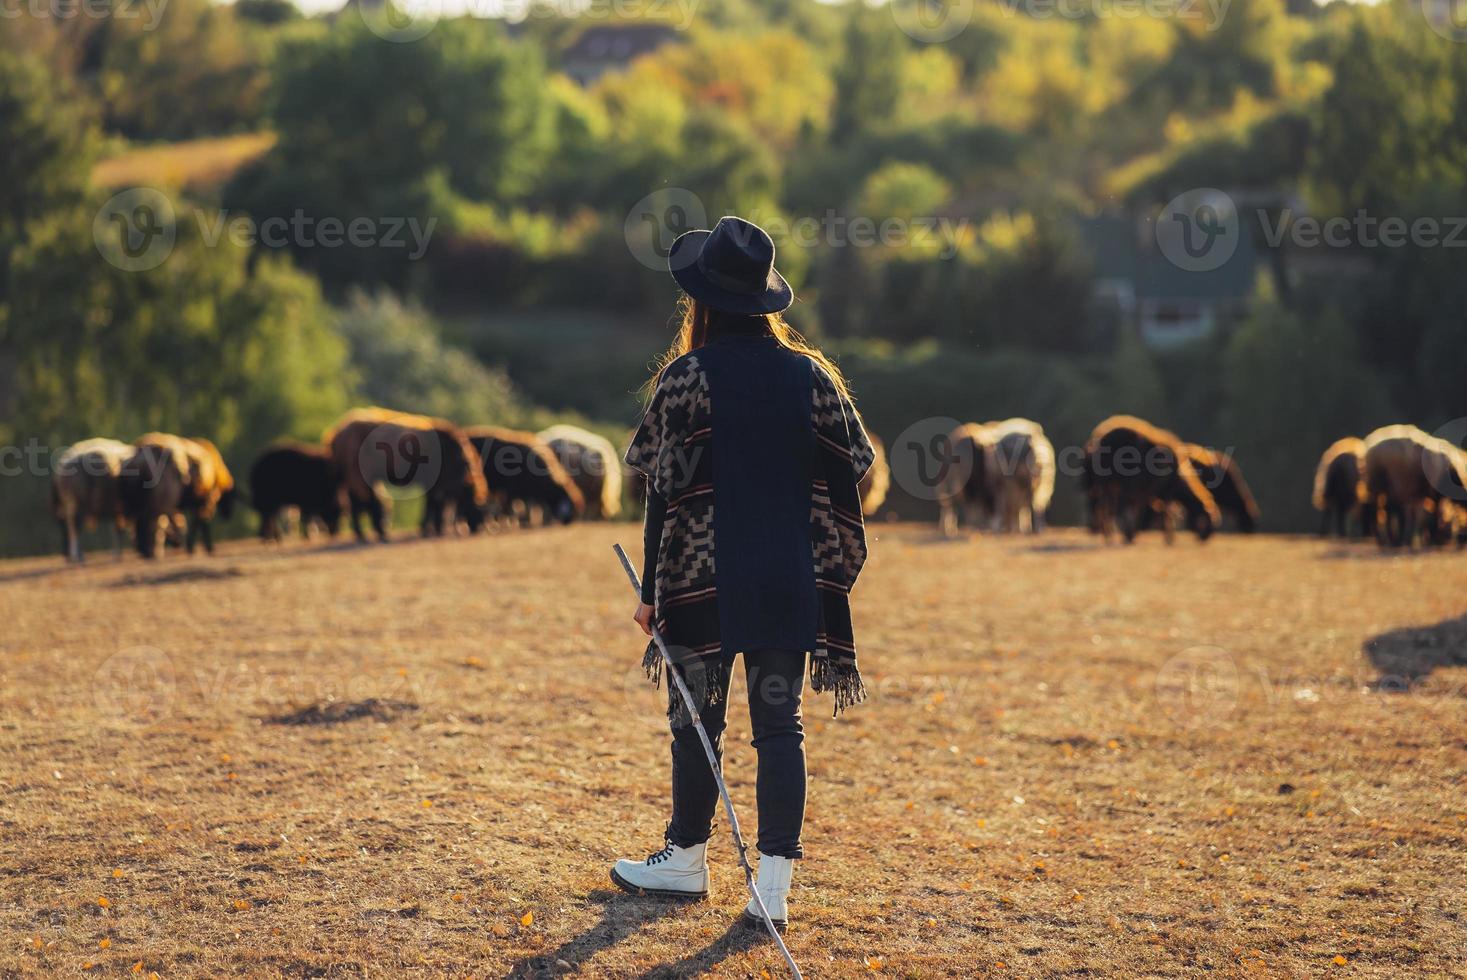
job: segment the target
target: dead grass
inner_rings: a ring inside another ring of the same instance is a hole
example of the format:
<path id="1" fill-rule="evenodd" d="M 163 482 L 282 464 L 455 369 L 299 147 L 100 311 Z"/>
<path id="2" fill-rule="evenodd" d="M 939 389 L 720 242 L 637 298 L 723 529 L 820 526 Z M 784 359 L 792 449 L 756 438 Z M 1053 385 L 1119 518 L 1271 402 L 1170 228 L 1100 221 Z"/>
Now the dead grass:
<path id="1" fill-rule="evenodd" d="M 197 975 L 780 976 L 772 946 L 732 924 L 744 901 L 725 830 L 715 838 L 715 899 L 688 907 L 630 898 L 610 888 L 608 863 L 655 849 L 665 818 L 667 755 L 657 694 L 641 684 L 626 585 L 608 547 L 633 528 L 600 526 L 363 548 L 227 546 L 219 557 L 61 567 L 58 558 L 0 564 L 0 976 Z M 827 697 L 809 700 L 810 810 L 789 943 L 810 977 L 890 976 L 1462 976 L 1467 933 L 1467 675 L 1461 650 L 1467 558 L 1454 554 L 1393 558 L 1301 540 L 1263 538 L 1102 549 L 1082 534 L 940 542 L 924 527 L 883 527 L 855 606 L 872 701 L 832 722 Z M 747 718 L 734 712 L 727 763 L 746 823 L 755 824 Z"/>
<path id="2" fill-rule="evenodd" d="M 262 132 L 223 137 L 205 138 L 164 145 L 135 148 L 114 157 L 100 161 L 93 167 L 92 180 L 97 186 L 106 188 L 146 186 L 159 186 L 195 191 L 220 187 L 241 168 L 262 156 L 272 148 L 276 140 L 275 133 Z"/>

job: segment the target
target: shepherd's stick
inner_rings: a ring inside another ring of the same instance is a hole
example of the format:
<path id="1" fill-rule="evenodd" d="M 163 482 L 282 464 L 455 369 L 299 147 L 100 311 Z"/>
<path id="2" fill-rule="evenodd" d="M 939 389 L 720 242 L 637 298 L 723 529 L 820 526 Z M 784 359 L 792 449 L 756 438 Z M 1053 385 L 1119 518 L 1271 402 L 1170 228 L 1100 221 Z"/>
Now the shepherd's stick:
<path id="1" fill-rule="evenodd" d="M 652 638 L 663 659 L 667 673 L 680 693 L 704 748 L 727 815 L 740 862 L 746 877 L 746 884 L 769 932 L 777 944 L 796 980 L 802 980 L 802 974 L 785 944 L 755 887 L 754 871 L 749 864 L 737 817 L 721 771 L 721 766 L 710 739 L 702 723 L 698 707 L 660 633 L 653 624 L 651 628 Z M 625 552 L 618 543 L 612 546 L 637 595 L 641 596 L 641 581 Z"/>

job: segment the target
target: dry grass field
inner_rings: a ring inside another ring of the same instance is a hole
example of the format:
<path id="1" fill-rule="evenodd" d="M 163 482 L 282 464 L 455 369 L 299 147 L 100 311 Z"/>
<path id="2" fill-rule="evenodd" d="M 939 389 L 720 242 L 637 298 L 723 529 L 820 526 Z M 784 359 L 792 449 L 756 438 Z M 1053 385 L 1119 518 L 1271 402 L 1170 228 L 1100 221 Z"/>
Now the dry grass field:
<path id="1" fill-rule="evenodd" d="M 219 188 L 243 167 L 261 157 L 275 145 L 276 137 L 274 133 L 262 132 L 223 137 L 203 138 L 175 143 L 133 148 L 97 163 L 92 170 L 92 182 L 101 188 L 120 188 L 146 186 L 159 186 L 196 191 Z"/>
<path id="2" fill-rule="evenodd" d="M 605 525 L 382 546 L 226 545 L 218 556 L 115 563 L 100 552 L 80 571 L 51 558 L 0 564 L 0 976 L 394 976 L 779 977 L 781 961 L 764 937 L 734 924 L 745 899 L 723 820 L 713 842 L 714 898 L 680 906 L 622 895 L 609 885 L 608 864 L 658 847 L 665 814 L 668 757 L 659 700 L 633 667 L 642 652 L 612 541 L 636 542 L 634 527 Z M 1266 537 L 1105 548 L 1076 530 L 1030 539 L 937 540 L 928 527 L 882 526 L 854 603 L 871 701 L 832 721 L 828 696 L 808 699 L 810 809 L 788 943 L 810 977 L 1102 976 L 1464 977 L 1467 962 L 1467 554 L 1379 557 L 1372 547 Z M 727 766 L 745 824 L 755 825 L 747 713 L 733 712 Z"/>

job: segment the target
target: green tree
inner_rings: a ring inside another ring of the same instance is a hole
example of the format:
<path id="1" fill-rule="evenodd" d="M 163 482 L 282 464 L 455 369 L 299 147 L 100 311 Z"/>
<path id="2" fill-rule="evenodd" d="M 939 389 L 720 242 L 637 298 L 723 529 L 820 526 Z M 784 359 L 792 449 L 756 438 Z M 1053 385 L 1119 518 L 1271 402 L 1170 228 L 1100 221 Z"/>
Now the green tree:
<path id="1" fill-rule="evenodd" d="M 1362 207 L 1378 216 L 1396 213 L 1413 197 L 1437 187 L 1467 187 L 1467 130 L 1462 120 L 1467 104 L 1467 57 L 1458 45 L 1446 44 L 1425 29 L 1374 16 L 1359 17 L 1334 67 L 1334 81 L 1321 102 L 1308 170 L 1314 204 L 1325 214 L 1347 214 Z"/>
<path id="2" fill-rule="evenodd" d="M 341 24 L 328 36 L 285 45 L 279 56 L 273 121 L 280 141 L 259 166 L 240 176 L 226 192 L 227 201 L 259 217 L 331 217 L 347 222 L 359 217 L 380 220 L 412 217 L 425 224 L 429 180 L 443 174 L 454 194 L 479 202 L 504 203 L 523 198 L 540 181 L 551 149 L 555 124 L 538 52 L 506 40 L 497 24 L 473 17 L 439 23 L 427 36 L 408 44 L 383 40 L 361 25 Z M 401 284 L 407 273 L 405 250 L 370 248 L 315 249 L 297 254 L 334 286 L 377 278 Z"/>
<path id="3" fill-rule="evenodd" d="M 257 127 L 262 119 L 267 83 L 265 66 L 233 8 L 203 0 L 173 0 L 154 6 L 115 0 L 112 14 L 96 24 L 87 40 L 90 63 L 81 67 L 102 109 L 104 128 L 136 140 L 185 139 Z"/>
<path id="4" fill-rule="evenodd" d="M 129 438 L 149 428 L 208 436 L 228 452 L 248 452 L 281 435 L 315 432 L 346 406 L 349 380 L 345 346 L 332 330 L 330 313 L 314 281 L 277 259 L 251 263 L 249 251 L 224 240 L 210 246 L 191 221 L 177 221 L 172 251 L 153 269 L 128 271 L 104 259 L 94 240 L 90 208 L 55 214 L 39 226 L 31 241 L 15 252 L 10 278 L 10 299 L 0 320 L 0 350 L 8 351 L 14 370 L 16 431 L 57 445 L 96 434 Z"/>
<path id="5" fill-rule="evenodd" d="M 1363 364 L 1355 337 L 1347 321 L 1328 309 L 1308 320 L 1273 305 L 1263 305 L 1235 332 L 1223 360 L 1223 405 L 1219 424 L 1250 482 L 1262 510 L 1265 526 L 1278 531 L 1314 527 L 1309 498 L 1313 470 L 1323 449 L 1343 435 L 1363 435 L 1377 426 L 1398 420 L 1377 374 Z"/>
<path id="6" fill-rule="evenodd" d="M 0 155 L 0 304 L 5 300 L 6 258 L 12 248 L 24 242 L 33 223 L 53 212 L 75 207 L 86 193 L 89 169 L 96 145 L 95 131 L 84 104 L 63 89 L 38 61 L 0 50 L 0 141 L 5 149 Z"/>
<path id="7" fill-rule="evenodd" d="M 899 108 L 904 78 L 908 39 L 899 31 L 893 18 L 884 10 L 874 10 L 862 4 L 853 4 L 851 8 L 844 38 L 843 50 L 835 71 L 835 105 L 832 138 L 834 142 L 848 141 L 865 129 L 878 128 L 892 121 Z"/>
<path id="8" fill-rule="evenodd" d="M 489 368 L 469 354 L 442 341 L 438 327 L 423 309 L 403 304 L 389 293 L 373 295 L 354 289 L 340 315 L 340 332 L 350 346 L 352 364 L 359 379 L 357 398 L 375 405 L 448 418 L 461 424 L 512 424 L 525 414 L 512 385 L 504 372 Z"/>

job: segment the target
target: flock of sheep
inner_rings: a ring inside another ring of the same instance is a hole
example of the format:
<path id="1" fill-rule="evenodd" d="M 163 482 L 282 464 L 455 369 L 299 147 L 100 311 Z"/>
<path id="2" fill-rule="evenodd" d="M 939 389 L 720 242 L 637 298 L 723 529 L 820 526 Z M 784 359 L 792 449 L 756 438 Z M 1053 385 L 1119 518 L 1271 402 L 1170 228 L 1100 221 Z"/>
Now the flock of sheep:
<path id="1" fill-rule="evenodd" d="M 1240 530 L 1253 531 L 1260 513 L 1240 470 L 1229 456 L 1199 445 L 1182 442 L 1176 435 L 1135 417 L 1120 415 L 1108 418 L 1095 427 L 1081 453 L 1079 473 L 1087 505 L 1090 528 L 1110 540 L 1117 531 L 1130 543 L 1138 532 L 1160 522 L 1169 543 L 1173 539 L 1175 522 L 1182 520 L 1204 540 L 1218 526 L 1224 514 L 1232 516 Z M 951 533 L 962 523 L 1004 531 L 1039 531 L 1053 493 L 1057 467 L 1055 450 L 1038 423 L 1020 417 L 999 422 L 962 424 L 949 435 L 950 456 L 938 488 L 939 522 L 944 533 Z"/>
<path id="2" fill-rule="evenodd" d="M 386 539 L 392 497 L 408 493 L 423 498 L 422 534 L 439 535 L 460 522 L 472 533 L 495 521 L 528 524 L 614 518 L 622 510 L 623 478 L 620 455 L 607 439 L 573 425 L 555 425 L 537 434 L 489 426 L 459 427 L 445 420 L 379 408 L 347 412 L 317 443 L 282 443 L 265 450 L 248 473 L 249 496 L 264 540 L 280 540 L 288 514 L 297 515 L 303 536 L 317 525 L 334 535 L 347 513 L 357 539 L 365 541 L 364 516 L 379 539 Z M 82 441 L 58 455 L 52 478 L 52 511 L 63 532 L 63 553 L 70 561 L 82 561 L 81 527 L 111 524 L 117 552 L 129 527 L 140 555 L 155 558 L 169 541 L 193 551 L 197 538 L 212 552 L 211 520 L 231 513 L 239 489 L 217 448 L 207 439 L 150 433 L 130 443 L 101 438 Z M 1255 529 L 1260 512 L 1240 469 L 1230 457 L 1131 416 L 1117 415 L 1097 424 L 1081 451 L 1079 473 L 1091 531 L 1132 542 L 1139 531 L 1159 524 L 1170 543 L 1179 523 L 1205 541 L 1227 515 L 1242 532 Z M 1323 514 L 1322 533 L 1349 534 L 1351 522 L 1386 546 L 1467 542 L 1467 452 L 1412 426 L 1394 424 L 1360 438 L 1341 439 L 1326 450 L 1315 474 L 1313 503 Z M 953 533 L 961 524 L 1010 532 L 1037 532 L 1043 527 L 1058 469 L 1055 450 L 1037 422 L 1013 417 L 1004 421 L 962 424 L 951 432 L 936 492 L 943 534 Z M 883 445 L 873 436 L 878 459 L 860 486 L 865 513 L 875 514 L 885 500 L 892 479 Z"/>
<path id="3" fill-rule="evenodd" d="M 1321 533 L 1328 534 L 1332 527 L 1342 537 L 1348 536 L 1352 517 L 1362 535 L 1375 537 L 1382 546 L 1414 546 L 1418 538 L 1427 545 L 1443 545 L 1455 539 L 1459 545 L 1467 543 L 1467 453 L 1453 443 L 1431 435 L 1414 426 L 1401 424 L 1378 428 L 1365 438 L 1343 437 L 1325 450 L 1315 473 L 1312 504 L 1323 513 Z"/>
<path id="4" fill-rule="evenodd" d="M 378 408 L 362 408 L 347 413 L 316 443 L 281 443 L 267 449 L 253 462 L 248 475 L 249 501 L 259 516 L 262 539 L 280 540 L 287 514 L 297 515 L 303 536 L 319 525 L 333 535 L 348 512 L 357 539 L 365 540 L 364 516 L 380 539 L 387 538 L 387 518 L 393 496 L 420 495 L 425 503 L 421 529 L 425 535 L 442 535 L 449 512 L 473 532 L 494 521 L 543 522 L 615 517 L 621 510 L 622 478 L 619 455 L 607 439 L 572 425 L 557 425 L 536 434 L 489 426 L 460 428 L 445 420 Z M 156 557 L 168 541 L 193 551 L 197 538 L 212 552 L 211 520 L 217 515 L 229 517 L 240 490 L 216 447 L 206 439 L 151 433 L 129 444 L 110 439 L 88 439 L 59 454 L 52 476 L 51 508 L 63 534 L 63 552 L 70 561 L 83 560 L 79 531 L 86 526 L 111 525 L 116 552 L 130 527 L 141 556 Z"/>
<path id="5" fill-rule="evenodd" d="M 1117 531 L 1129 543 L 1139 531 L 1160 522 L 1169 543 L 1179 522 L 1205 541 L 1226 516 L 1243 532 L 1253 531 L 1259 522 L 1259 509 L 1239 467 L 1229 454 L 1189 442 L 1140 418 L 1117 414 L 1097 424 L 1081 451 L 1079 473 L 1090 529 L 1110 540 Z M 1373 537 L 1384 547 L 1467 543 L 1467 452 L 1408 424 L 1379 428 L 1364 439 L 1343 438 L 1326 449 L 1315 474 L 1313 504 L 1324 515 L 1321 533 L 1348 536 L 1352 519 L 1364 536 Z M 1052 495 L 1057 465 L 1055 451 L 1038 423 L 1016 417 L 1002 422 L 961 424 L 949 436 L 950 455 L 938 491 L 941 530 L 951 534 L 962 518 L 970 525 L 1008 531 L 1038 531 Z"/>

